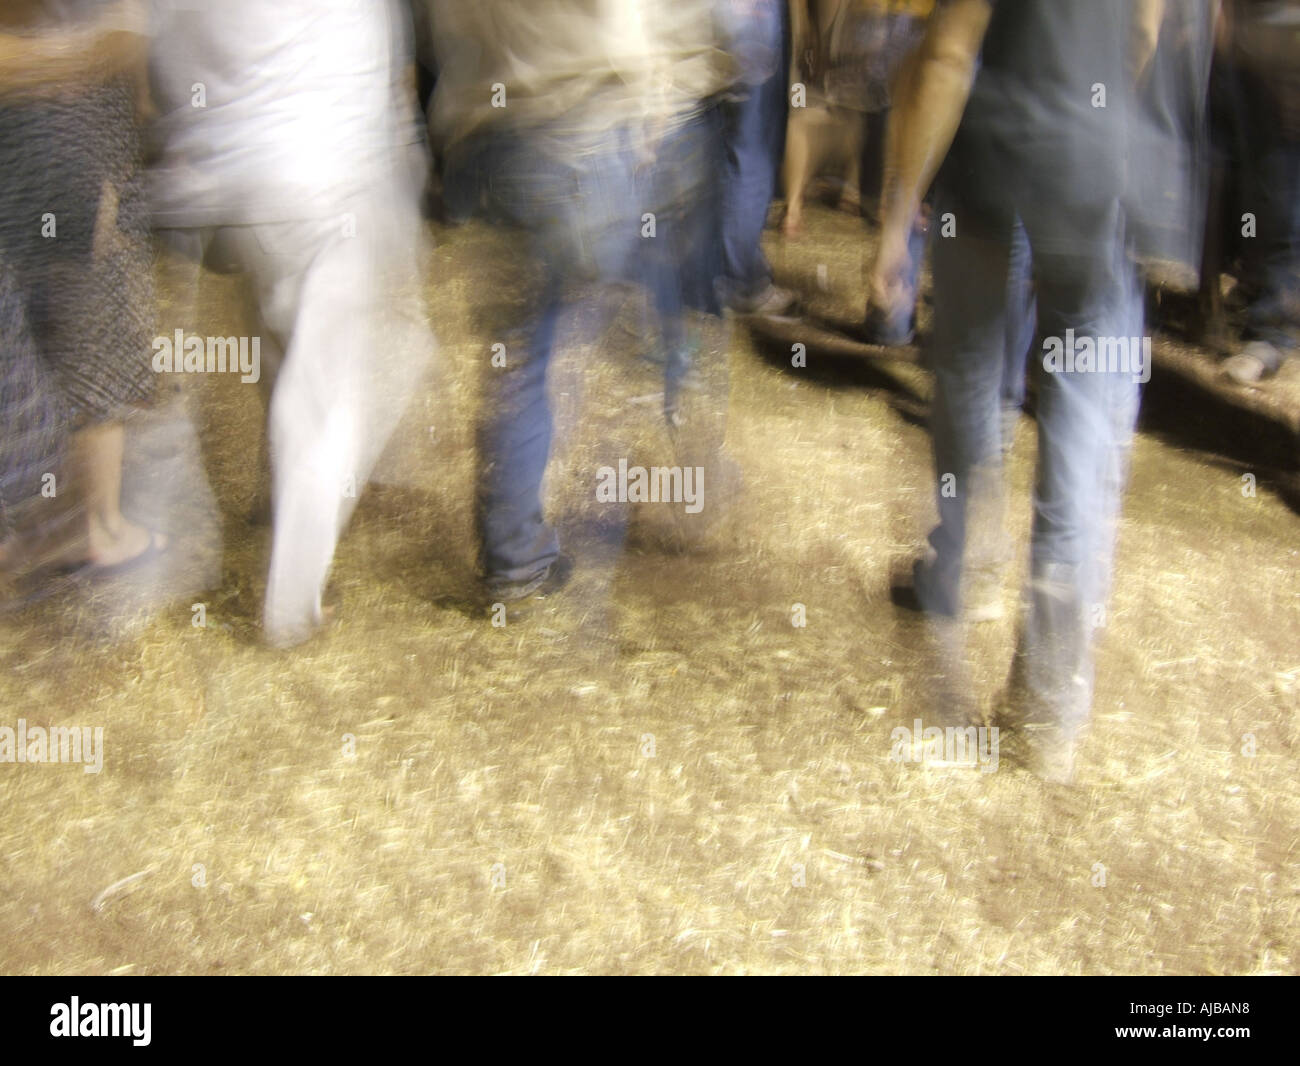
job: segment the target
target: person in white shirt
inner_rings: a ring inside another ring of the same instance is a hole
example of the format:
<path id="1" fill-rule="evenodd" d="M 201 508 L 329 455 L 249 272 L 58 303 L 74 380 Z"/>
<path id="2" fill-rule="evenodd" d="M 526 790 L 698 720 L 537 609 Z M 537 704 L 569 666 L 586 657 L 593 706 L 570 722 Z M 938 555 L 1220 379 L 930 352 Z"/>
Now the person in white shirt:
<path id="1" fill-rule="evenodd" d="M 230 259 L 253 276 L 262 323 L 282 351 L 269 403 L 273 536 L 263 621 L 266 640 L 279 647 L 300 643 L 323 622 L 322 595 L 338 538 L 434 344 L 413 299 L 402 300 L 401 288 L 417 282 L 423 228 L 418 209 L 426 150 L 416 101 L 410 9 L 395 0 L 160 0 L 155 5 L 151 81 L 159 114 L 155 124 L 156 160 L 149 173 L 154 225 L 196 266 L 207 253 Z"/>

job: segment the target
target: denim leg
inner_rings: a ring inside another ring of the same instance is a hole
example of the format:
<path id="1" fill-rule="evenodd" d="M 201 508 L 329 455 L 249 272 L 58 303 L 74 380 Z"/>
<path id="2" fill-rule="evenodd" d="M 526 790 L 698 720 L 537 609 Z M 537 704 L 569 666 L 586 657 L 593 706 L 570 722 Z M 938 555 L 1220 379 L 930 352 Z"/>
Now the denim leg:
<path id="1" fill-rule="evenodd" d="M 1061 724 L 1077 726 L 1087 717 L 1091 692 L 1091 636 L 1097 607 L 1105 589 L 1131 420 L 1136 415 L 1138 383 L 1131 370 L 1048 370 L 1040 363 L 1038 398 L 1038 460 L 1034 497 L 1029 608 L 1018 654 L 1018 671 L 1034 706 L 1050 712 Z M 1071 328 L 1077 338 L 1141 337 L 1141 325 L 1134 278 L 1122 250 L 1118 209 L 1114 206 L 1076 213 L 1068 235 L 1051 222 L 1027 222 L 1037 284 L 1040 333 L 1046 338 L 1065 338 Z"/>
<path id="2" fill-rule="evenodd" d="M 597 141 L 561 131 L 541 130 L 495 143 L 488 166 L 490 210 L 529 234 L 532 267 L 544 277 L 539 296 L 519 329 L 521 360 L 493 370 L 489 376 L 484 419 L 478 435 L 480 470 L 477 518 L 483 572 L 488 584 L 526 582 L 541 575 L 559 554 L 558 537 L 543 515 L 541 490 L 551 444 L 552 418 L 545 382 L 567 288 L 576 281 L 613 280 L 626 276 L 636 245 L 641 212 L 632 175 L 632 159 L 625 130 L 606 131 Z"/>
<path id="3" fill-rule="evenodd" d="M 1027 363 L 1037 326 L 1037 310 L 1032 277 L 1032 262 L 1029 243 L 1023 224 L 1017 220 L 1012 241 L 1009 266 L 1006 345 L 1002 392 L 1002 435 L 1004 452 L 1009 450 L 1014 440 L 1015 427 L 1025 400 Z"/>
<path id="4" fill-rule="evenodd" d="M 775 187 L 776 171 L 782 156 L 788 110 L 785 63 L 779 63 L 776 72 L 759 84 L 744 87 L 744 98 L 722 104 L 722 162 L 720 180 L 722 244 L 726 278 L 737 296 L 752 296 L 765 288 L 771 281 L 771 270 L 759 245 Z M 787 51 L 781 4 L 769 2 L 753 5 L 753 12 L 746 16 L 746 33 L 761 52 L 784 56 Z"/>
<path id="5" fill-rule="evenodd" d="M 1036 563 L 1083 564 L 1096 543 L 1096 521 L 1101 501 L 1100 476 L 1116 437 L 1108 406 L 1132 375 L 1092 371 L 1046 372 L 1039 361 L 1038 415 L 1039 425 L 1039 467 L 1035 496 L 1033 556 Z M 1107 245 L 1098 240 L 1071 245 L 1045 242 L 1033 248 L 1040 330 L 1044 338 L 1065 338 L 1071 329 L 1076 338 L 1127 337 L 1134 326 L 1128 268 L 1119 244 L 1115 212 L 1097 217 L 1096 231 L 1116 234 Z"/>
<path id="6" fill-rule="evenodd" d="M 561 309 L 561 296 L 557 282 L 547 286 L 542 309 L 526 335 L 521 364 L 500 368 L 495 374 L 489 412 L 479 432 L 480 473 L 477 522 L 482 550 L 482 568 L 489 582 L 524 582 L 540 574 L 559 556 L 559 543 L 554 529 L 544 520 L 541 491 L 552 435 L 552 417 L 546 390 L 546 378 Z"/>
<path id="7" fill-rule="evenodd" d="M 951 613 L 959 607 L 962 572 L 971 532 L 977 541 L 989 533 L 981 516 L 994 510 L 1001 455 L 1000 399 L 1006 330 L 1007 283 L 1011 221 L 977 220 L 973 212 L 962 210 L 955 235 L 934 240 L 933 268 L 936 302 L 930 358 L 935 380 L 931 420 L 939 521 L 929 538 L 937 556 L 924 585 L 917 590 L 924 606 L 939 613 Z"/>
<path id="8" fill-rule="evenodd" d="M 717 204 L 711 181 L 716 161 L 714 142 L 719 116 L 707 113 L 673 131 L 658 147 L 655 165 L 647 174 L 641 201 L 652 206 L 657 218 L 656 237 L 642 244 L 646 280 L 657 315 L 664 357 L 665 417 L 673 425 L 679 412 L 678 400 L 687 376 L 695 365 L 701 342 L 700 332 L 709 332 L 708 326 L 722 311 L 717 299 L 716 281 L 723 268 L 716 251 L 715 233 Z M 687 329 L 687 317 L 694 319 L 696 328 Z"/>
<path id="9" fill-rule="evenodd" d="M 1257 194 L 1259 204 L 1257 257 L 1258 294 L 1246 310 L 1246 334 L 1248 338 L 1266 341 L 1283 352 L 1296 348 L 1294 316 L 1287 306 L 1295 299 L 1296 271 L 1300 263 L 1297 253 L 1300 224 L 1300 144 L 1284 141 L 1279 137 L 1259 161 Z"/>

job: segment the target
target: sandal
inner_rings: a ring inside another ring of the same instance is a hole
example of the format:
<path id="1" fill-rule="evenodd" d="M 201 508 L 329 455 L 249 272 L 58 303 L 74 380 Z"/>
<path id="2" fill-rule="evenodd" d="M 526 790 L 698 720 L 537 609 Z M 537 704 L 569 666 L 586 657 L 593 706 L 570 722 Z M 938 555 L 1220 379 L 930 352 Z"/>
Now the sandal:
<path id="1" fill-rule="evenodd" d="M 111 564 L 84 563 L 63 569 L 66 576 L 79 581 L 96 581 L 121 577 L 143 568 L 161 557 L 169 548 L 171 540 L 164 534 L 155 530 L 149 530 L 149 544 L 140 552 L 122 561 Z"/>

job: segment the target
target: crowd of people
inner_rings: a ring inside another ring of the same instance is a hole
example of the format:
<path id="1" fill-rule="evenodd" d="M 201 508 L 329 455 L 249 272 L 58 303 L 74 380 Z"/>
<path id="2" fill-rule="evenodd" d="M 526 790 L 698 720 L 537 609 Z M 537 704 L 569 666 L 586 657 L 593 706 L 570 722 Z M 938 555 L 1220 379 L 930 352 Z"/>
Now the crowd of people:
<path id="1" fill-rule="evenodd" d="M 6 0 L 0 13 L 0 569 L 18 599 L 56 571 L 99 581 L 166 555 L 170 538 L 122 512 L 123 417 L 157 389 L 150 338 L 197 331 L 192 299 L 155 324 L 152 262 L 165 253 L 192 298 L 204 263 L 247 273 L 263 332 L 273 531 L 262 624 L 268 643 L 294 646 L 327 622 L 323 599 L 336 544 L 435 344 L 421 312 L 391 295 L 418 278 L 431 214 L 448 225 L 477 217 L 517 233 L 516 294 L 526 308 L 481 405 L 477 510 L 482 608 L 521 609 L 563 587 L 571 568 L 541 499 L 553 423 L 546 382 L 561 316 L 583 285 L 633 285 L 645 292 L 652 358 L 663 366 L 663 416 L 683 469 L 721 461 L 720 397 L 699 382 L 726 380 L 725 314 L 798 317 L 800 295 L 777 284 L 760 242 L 777 201 L 779 240 L 806 239 L 805 204 L 820 180 L 875 234 L 859 340 L 884 347 L 914 343 L 923 265 L 929 259 L 934 315 L 923 351 L 936 382 L 931 417 L 938 527 L 893 599 L 945 628 L 989 616 L 987 590 L 1005 565 L 1002 463 L 1032 375 L 1039 432 L 1030 575 L 1004 716 L 1043 775 L 1065 780 L 1091 705 L 1092 641 L 1104 617 L 1114 532 L 1141 384 L 1150 374 L 1141 267 L 1171 260 L 1199 271 L 1227 376 L 1258 384 L 1295 352 L 1300 188 L 1300 5 L 1291 0 L 254 0 Z"/>

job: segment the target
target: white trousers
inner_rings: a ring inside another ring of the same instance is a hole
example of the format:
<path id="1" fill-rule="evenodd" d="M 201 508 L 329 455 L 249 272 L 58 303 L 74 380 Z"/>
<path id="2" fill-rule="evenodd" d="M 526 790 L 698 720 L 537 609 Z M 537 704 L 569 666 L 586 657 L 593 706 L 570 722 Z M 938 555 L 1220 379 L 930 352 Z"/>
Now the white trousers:
<path id="1" fill-rule="evenodd" d="M 420 297 L 424 225 L 412 190 L 404 181 L 340 204 L 337 213 L 304 220 L 166 232 L 163 236 L 192 262 L 194 271 L 209 248 L 252 275 L 262 322 L 283 354 L 277 367 L 263 367 L 263 374 L 275 374 L 270 396 L 268 432 L 272 475 L 273 537 L 263 618 L 265 638 L 273 645 L 288 646 L 304 640 L 322 621 L 321 599 L 339 537 L 435 346 Z"/>

